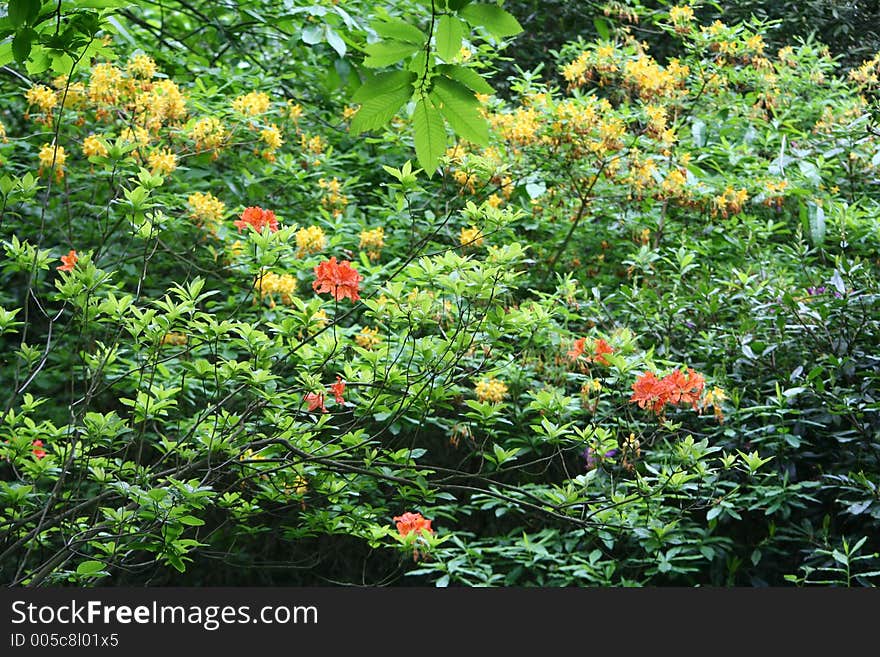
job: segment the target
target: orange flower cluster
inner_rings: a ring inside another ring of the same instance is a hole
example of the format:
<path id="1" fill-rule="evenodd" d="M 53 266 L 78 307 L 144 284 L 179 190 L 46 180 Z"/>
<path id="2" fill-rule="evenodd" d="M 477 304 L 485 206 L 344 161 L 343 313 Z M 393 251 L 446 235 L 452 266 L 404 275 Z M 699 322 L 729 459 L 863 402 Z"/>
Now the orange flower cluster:
<path id="1" fill-rule="evenodd" d="M 431 520 L 426 519 L 419 513 L 406 512 L 401 516 L 397 516 L 393 518 L 398 531 L 402 537 L 406 537 L 413 532 L 433 534 L 434 533 L 431 527 Z"/>
<path id="2" fill-rule="evenodd" d="M 34 440 L 32 443 L 32 452 L 33 456 L 39 460 L 45 457 L 47 453 L 43 448 L 44 444 L 41 440 Z"/>
<path id="3" fill-rule="evenodd" d="M 587 362 L 591 362 L 606 366 L 610 365 L 609 361 L 605 358 L 605 354 L 613 354 L 614 350 L 605 339 L 600 338 L 593 341 L 592 354 L 586 357 Z M 579 359 L 586 351 L 586 342 L 587 338 L 577 338 L 572 348 L 567 352 L 567 356 L 570 360 L 575 361 Z"/>
<path id="4" fill-rule="evenodd" d="M 323 413 L 328 413 L 327 409 L 325 405 L 325 393 L 320 393 L 310 392 L 304 395 L 304 399 L 307 404 L 307 408 L 308 412 L 314 412 L 319 410 Z M 330 393 L 333 393 L 336 404 L 345 404 L 344 394 L 346 387 L 346 383 L 341 377 L 337 375 L 335 383 L 329 386 Z"/>
<path id="5" fill-rule="evenodd" d="M 342 261 L 338 263 L 335 256 L 313 268 L 317 279 L 313 283 L 313 288 L 318 294 L 330 292 L 337 302 L 348 296 L 353 302 L 359 300 L 359 282 L 364 279 L 356 270 L 351 267 L 349 261 Z"/>
<path id="6" fill-rule="evenodd" d="M 73 270 L 78 260 L 78 253 L 74 250 L 70 250 L 68 254 L 60 257 L 63 264 L 55 268 L 58 269 L 56 270 L 69 272 Z"/>
<path id="7" fill-rule="evenodd" d="M 647 371 L 631 386 L 634 392 L 629 401 L 637 403 L 640 408 L 649 408 L 656 414 L 661 414 L 666 404 L 690 404 L 696 410 L 705 386 L 705 380 L 703 376 L 689 367 L 687 373 L 677 370 L 659 380 L 653 372 Z"/>
<path id="8" fill-rule="evenodd" d="M 279 231 L 279 225 L 276 217 L 273 211 L 254 206 L 246 208 L 241 215 L 241 219 L 235 221 L 234 224 L 240 232 L 248 225 L 252 226 L 257 232 L 262 232 L 263 227 L 269 227 L 272 232 Z"/>

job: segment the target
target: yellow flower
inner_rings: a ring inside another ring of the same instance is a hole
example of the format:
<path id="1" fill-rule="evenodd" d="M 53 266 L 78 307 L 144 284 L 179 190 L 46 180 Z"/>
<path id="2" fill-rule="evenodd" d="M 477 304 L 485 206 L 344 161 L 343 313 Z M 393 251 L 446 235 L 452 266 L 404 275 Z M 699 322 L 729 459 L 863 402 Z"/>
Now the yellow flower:
<path id="1" fill-rule="evenodd" d="M 169 332 L 163 336 L 160 345 L 170 345 L 179 346 L 186 345 L 188 341 L 188 338 L 186 334 L 179 332 Z"/>
<path id="2" fill-rule="evenodd" d="M 3 123 L 1 121 L 0 124 L 0 142 L 4 143 L 8 142 L 6 129 Z"/>
<path id="3" fill-rule="evenodd" d="M 115 104 L 118 99 L 120 91 L 119 87 L 123 79 L 122 72 L 111 64 L 107 63 L 99 63 L 92 68 L 89 84 L 88 92 L 90 100 L 94 103 Z"/>
<path id="4" fill-rule="evenodd" d="M 459 51 L 456 59 L 463 62 L 470 60 L 472 56 L 472 52 L 469 48 L 462 46 Z"/>
<path id="5" fill-rule="evenodd" d="M 377 328 L 364 327 L 355 337 L 355 342 L 361 347 L 365 349 L 371 350 L 381 342 L 381 337 Z"/>
<path id="6" fill-rule="evenodd" d="M 63 166 L 66 160 L 66 154 L 63 146 L 55 146 L 52 144 L 44 144 L 41 148 L 38 156 L 40 164 L 39 171 L 41 176 L 45 171 L 54 170 L 55 175 L 57 180 L 61 180 L 64 176 Z"/>
<path id="7" fill-rule="evenodd" d="M 270 124 L 269 126 L 261 130 L 260 135 L 261 140 L 273 151 L 278 149 L 284 143 L 280 129 L 274 124 Z"/>
<path id="8" fill-rule="evenodd" d="M 190 130 L 190 135 L 195 142 L 196 150 L 215 150 L 221 147 L 227 138 L 228 134 L 220 119 L 213 117 L 203 117 L 194 123 Z"/>
<path id="9" fill-rule="evenodd" d="M 474 226 L 461 229 L 460 238 L 460 244 L 464 247 L 477 247 L 482 246 L 484 240 L 484 236 L 481 230 Z"/>
<path id="10" fill-rule="evenodd" d="M 315 155 L 319 155 L 324 152 L 326 145 L 324 141 L 320 135 L 316 135 L 312 137 L 308 137 L 304 133 L 301 137 L 301 148 Z"/>
<path id="11" fill-rule="evenodd" d="M 168 149 L 153 150 L 148 157 L 148 164 L 153 174 L 170 175 L 177 167 L 177 156 Z"/>
<path id="12" fill-rule="evenodd" d="M 84 139 L 82 148 L 84 156 L 89 157 L 98 156 L 103 157 L 107 157 L 108 153 L 108 149 L 101 139 L 100 139 L 93 134 L 91 134 Z"/>
<path id="13" fill-rule="evenodd" d="M 270 106 L 270 98 L 266 93 L 254 91 L 234 99 L 232 106 L 235 111 L 250 116 L 256 116 L 261 115 L 267 112 Z"/>
<path id="14" fill-rule="evenodd" d="M 502 382 L 494 378 L 484 379 L 478 382 L 475 387 L 475 393 L 479 402 L 485 402 L 500 403 L 508 393 L 508 387 Z"/>
<path id="15" fill-rule="evenodd" d="M 36 84 L 28 89 L 25 95 L 29 106 L 36 105 L 44 113 L 49 113 L 57 105 L 58 99 L 55 92 L 51 89 L 41 84 Z"/>
<path id="16" fill-rule="evenodd" d="M 132 143 L 136 143 L 142 146 L 147 146 L 150 142 L 150 135 L 142 126 L 136 126 L 134 129 L 127 127 L 122 130 L 120 135 L 123 140 Z"/>
<path id="17" fill-rule="evenodd" d="M 298 249 L 297 256 L 301 257 L 319 252 L 326 248 L 326 237 L 324 232 L 320 226 L 311 226 L 298 230 L 296 237 L 296 241 Z"/>
<path id="18" fill-rule="evenodd" d="M 200 226 L 204 226 L 215 232 L 226 213 L 226 205 L 216 197 L 209 193 L 195 192 L 188 197 L 188 204 L 191 210 L 190 217 Z"/>
<path id="19" fill-rule="evenodd" d="M 343 120 L 348 121 L 352 119 L 356 115 L 359 110 L 359 107 L 355 107 L 350 105 L 343 108 Z"/>
<path id="20" fill-rule="evenodd" d="M 296 277 L 288 274 L 276 274 L 272 272 L 264 272 L 255 282 L 254 288 L 260 292 L 261 300 L 268 296 L 270 301 L 270 307 L 274 308 L 276 305 L 274 295 L 278 294 L 282 303 L 286 305 L 292 304 L 295 296 L 297 285 L 297 281 Z"/>
<path id="21" fill-rule="evenodd" d="M 145 79 L 151 79 L 156 75 L 157 69 L 155 61 L 147 55 L 143 54 L 139 54 L 132 57 L 127 64 L 126 69 L 130 75 Z"/>
<path id="22" fill-rule="evenodd" d="M 680 26 L 690 22 L 694 19 L 694 10 L 689 6 L 675 6 L 670 8 L 669 12 L 669 16 L 672 23 L 678 26 Z"/>
<path id="23" fill-rule="evenodd" d="M 303 113 L 303 109 L 301 105 L 294 102 L 292 99 L 287 101 L 287 108 L 288 116 L 296 123 L 301 117 Z"/>
<path id="24" fill-rule="evenodd" d="M 363 249 L 367 249 L 368 255 L 371 261 L 378 260 L 381 256 L 381 251 L 384 246 L 384 227 L 378 227 L 371 230 L 365 230 L 360 233 L 360 239 L 359 248 Z"/>

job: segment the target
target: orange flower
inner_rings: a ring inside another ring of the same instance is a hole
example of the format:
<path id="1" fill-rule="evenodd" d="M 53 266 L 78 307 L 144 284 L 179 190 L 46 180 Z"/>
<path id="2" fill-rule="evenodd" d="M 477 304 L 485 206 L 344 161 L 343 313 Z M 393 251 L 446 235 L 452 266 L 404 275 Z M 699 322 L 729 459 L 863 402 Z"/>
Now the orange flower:
<path id="1" fill-rule="evenodd" d="M 34 440 L 32 443 L 32 453 L 35 458 L 40 459 L 44 458 L 47 454 L 45 450 L 42 449 L 44 443 L 40 440 Z"/>
<path id="2" fill-rule="evenodd" d="M 669 400 L 670 394 L 669 385 L 665 378 L 659 381 L 653 372 L 648 371 L 638 378 L 632 387 L 634 393 L 629 401 L 638 403 L 639 407 L 644 409 L 650 407 L 654 413 L 660 413 L 665 405 Z"/>
<path id="3" fill-rule="evenodd" d="M 73 271 L 74 267 L 78 260 L 78 256 L 76 250 L 71 250 L 68 254 L 60 258 L 63 264 L 63 265 L 57 267 L 56 269 L 60 271 L 66 271 L 68 272 Z"/>
<path id="4" fill-rule="evenodd" d="M 311 392 L 306 394 L 304 398 L 308 405 L 308 411 L 313 412 L 320 408 L 322 413 L 328 412 L 324 404 L 324 393 L 317 393 Z"/>
<path id="5" fill-rule="evenodd" d="M 585 348 L 585 342 L 586 338 L 579 338 L 575 340 L 572 348 L 567 353 L 567 357 L 573 361 L 578 359 L 584 352 Z"/>
<path id="6" fill-rule="evenodd" d="M 340 404 L 344 403 L 343 395 L 346 387 L 346 383 L 342 379 L 341 377 L 337 375 L 337 382 L 330 386 L 330 391 L 334 394 L 336 403 Z"/>
<path id="7" fill-rule="evenodd" d="M 595 341 L 594 348 L 594 352 L 591 360 L 596 363 L 607 366 L 611 363 L 604 357 L 604 354 L 611 354 L 615 351 L 605 340 L 600 338 Z"/>
<path id="8" fill-rule="evenodd" d="M 427 520 L 419 513 L 406 512 L 401 516 L 394 517 L 393 520 L 396 524 L 398 531 L 402 537 L 407 537 L 410 533 L 415 532 L 432 534 L 434 533 L 431 527 L 431 520 Z"/>
<path id="9" fill-rule="evenodd" d="M 334 297 L 336 302 L 348 296 L 353 302 L 359 300 L 359 282 L 364 279 L 356 270 L 351 267 L 349 261 L 337 262 L 335 256 L 313 268 L 317 279 L 313 283 L 313 289 L 318 293 L 330 292 Z"/>
<path id="10" fill-rule="evenodd" d="M 690 404 L 696 411 L 698 402 L 704 390 L 705 380 L 703 376 L 689 367 L 686 374 L 678 369 L 658 380 L 654 373 L 649 371 L 642 375 L 632 386 L 634 393 L 629 401 L 637 403 L 642 408 L 650 407 L 653 412 L 659 414 L 667 403 L 676 404 Z"/>
<path id="11" fill-rule="evenodd" d="M 273 233 L 279 229 L 278 222 L 273 211 L 254 206 L 246 208 L 241 215 L 241 219 L 234 222 L 240 233 L 247 225 L 251 226 L 258 232 L 262 232 L 263 228 L 268 226 Z"/>

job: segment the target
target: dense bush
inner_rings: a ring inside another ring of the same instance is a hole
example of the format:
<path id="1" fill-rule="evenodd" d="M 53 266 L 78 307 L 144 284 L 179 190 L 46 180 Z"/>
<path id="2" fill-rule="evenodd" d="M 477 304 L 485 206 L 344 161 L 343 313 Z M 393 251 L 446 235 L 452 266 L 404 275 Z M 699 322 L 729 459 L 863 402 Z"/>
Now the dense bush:
<path id="1" fill-rule="evenodd" d="M 870 116 L 880 57 L 846 72 L 814 41 L 769 48 L 761 21 L 701 24 L 689 7 L 672 7 L 656 25 L 681 56 L 656 60 L 644 43 L 623 34 L 562 45 L 553 70 L 516 74 L 496 96 L 478 74 L 494 71 L 517 25 L 482 24 L 463 1 L 441 15 L 414 5 L 141 2 L 112 14 L 102 2 L 48 7 L 13 30 L 7 16 L 0 162 L 0 231 L 4 250 L 0 304 L 5 397 L 0 432 L 0 568 L 4 581 L 19 584 L 174 584 L 691 585 L 874 584 L 880 571 L 880 378 L 878 290 L 880 132 Z M 434 106 L 466 140 L 448 138 L 436 172 L 419 124 Z M 372 75 L 384 68 L 411 84 L 388 115 L 360 90 L 394 78 Z M 467 99 L 441 95 L 451 79 L 468 86 Z M 11 45 L 33 24 L 29 58 Z M 409 28 L 438 38 L 423 52 Z"/>

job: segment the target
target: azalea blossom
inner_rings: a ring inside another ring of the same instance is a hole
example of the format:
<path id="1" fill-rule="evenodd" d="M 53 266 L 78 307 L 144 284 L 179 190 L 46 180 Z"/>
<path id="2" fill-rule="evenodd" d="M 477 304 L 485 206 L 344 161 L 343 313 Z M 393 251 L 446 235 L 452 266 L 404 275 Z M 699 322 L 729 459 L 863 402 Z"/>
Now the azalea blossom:
<path id="1" fill-rule="evenodd" d="M 343 395 L 345 391 L 346 385 L 345 381 L 341 377 L 337 375 L 337 381 L 330 386 L 330 390 L 334 395 L 336 403 L 343 404 L 345 400 L 344 401 Z"/>
<path id="2" fill-rule="evenodd" d="M 78 256 L 76 250 L 70 250 L 68 254 L 60 257 L 63 264 L 55 268 L 60 271 L 65 271 L 69 272 L 73 270 L 78 260 Z"/>
<path id="3" fill-rule="evenodd" d="M 317 393 L 311 392 L 306 394 L 304 398 L 308 406 L 308 411 L 313 412 L 319 409 L 323 413 L 328 412 L 324 404 L 325 396 L 323 393 Z"/>
<path id="4" fill-rule="evenodd" d="M 34 440 L 32 443 L 32 453 L 35 458 L 40 459 L 44 458 L 47 454 L 43 447 L 44 443 L 40 440 Z"/>
<path id="5" fill-rule="evenodd" d="M 397 516 L 393 518 L 399 533 L 403 537 L 407 537 L 410 533 L 415 532 L 432 534 L 434 533 L 431 527 L 431 520 L 426 519 L 419 513 L 406 512 L 401 516 Z"/>
<path id="6" fill-rule="evenodd" d="M 276 217 L 273 211 L 269 210 L 265 210 L 256 206 L 245 208 L 241 215 L 241 219 L 235 221 L 234 224 L 240 232 L 248 225 L 252 226 L 257 232 L 262 232 L 263 227 L 268 227 L 273 232 L 278 231 L 279 225 Z"/>
<path id="7" fill-rule="evenodd" d="M 338 263 L 335 256 L 313 268 L 317 279 L 313 283 L 313 288 L 318 294 L 330 292 L 337 302 L 348 296 L 353 302 L 359 300 L 359 282 L 364 279 L 357 271 L 351 267 L 349 261 L 342 261 Z"/>
<path id="8" fill-rule="evenodd" d="M 632 386 L 633 394 L 629 400 L 636 403 L 642 408 L 650 408 L 655 414 L 660 414 L 667 403 L 674 404 L 689 404 L 696 410 L 705 387 L 705 380 L 703 376 L 689 367 L 687 373 L 677 370 L 659 379 L 650 371 L 644 373 Z"/>

